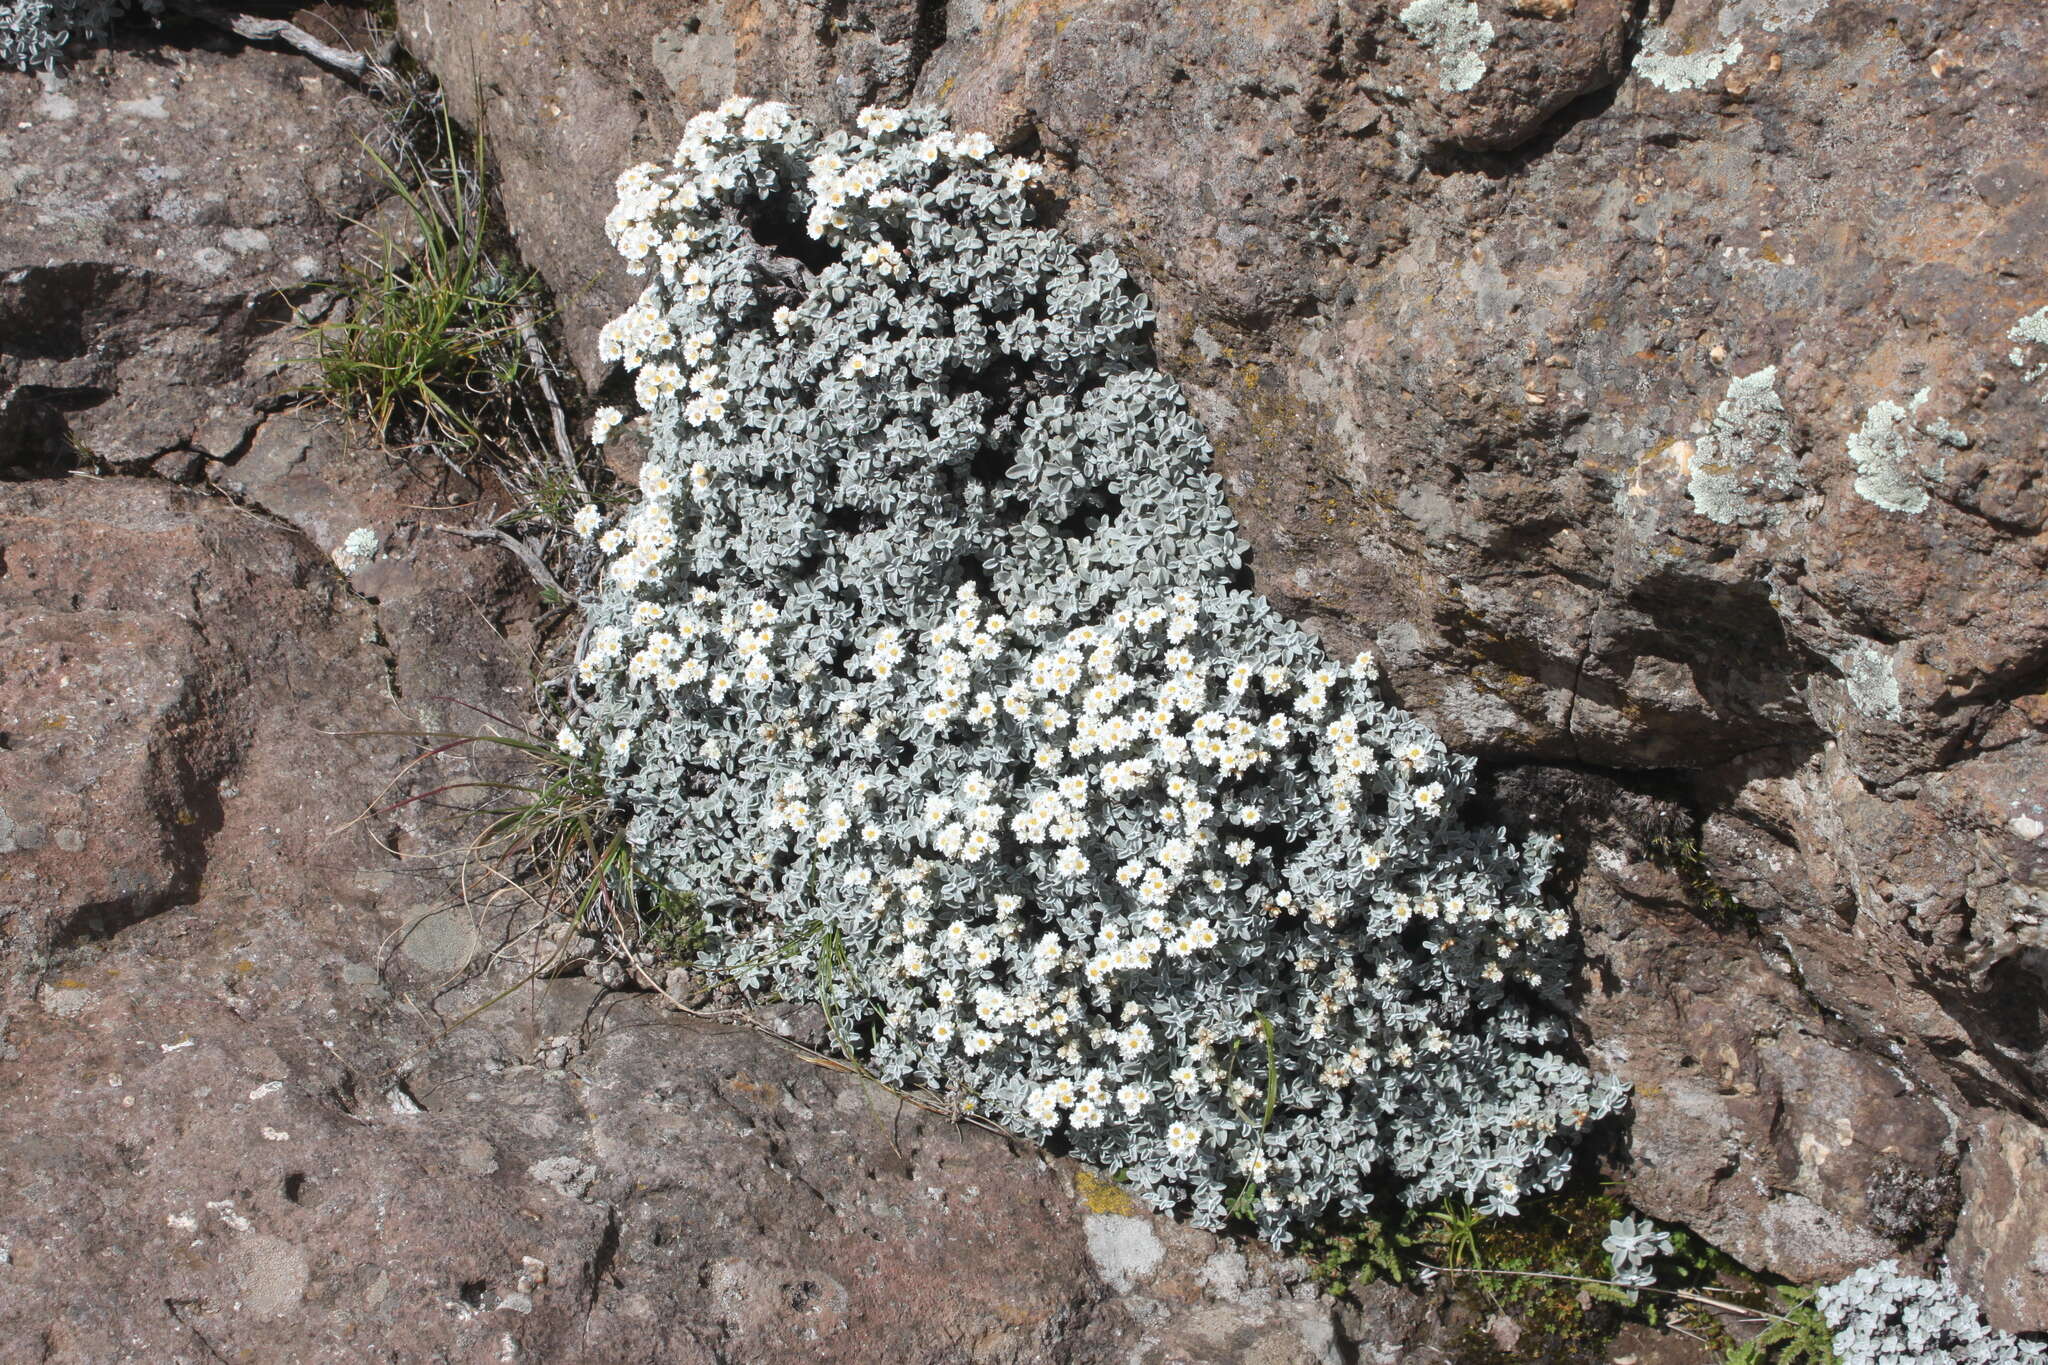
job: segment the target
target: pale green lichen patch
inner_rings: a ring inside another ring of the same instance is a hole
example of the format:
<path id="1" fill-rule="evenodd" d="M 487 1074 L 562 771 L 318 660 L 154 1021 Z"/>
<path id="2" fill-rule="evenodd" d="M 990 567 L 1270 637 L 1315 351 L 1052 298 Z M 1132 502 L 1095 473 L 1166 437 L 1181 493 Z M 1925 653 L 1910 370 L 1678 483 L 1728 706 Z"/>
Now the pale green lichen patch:
<path id="1" fill-rule="evenodd" d="M 1925 482 L 1943 475 L 1945 460 L 1916 454 L 1914 445 L 1926 443 L 1959 449 L 1968 447 L 1969 437 L 1940 417 L 1918 425 L 1912 417 L 1927 401 L 1930 391 L 1922 388 L 1905 407 L 1886 399 L 1870 406 L 1859 429 L 1848 437 L 1847 452 L 1859 472 L 1853 487 L 1860 496 L 1884 509 L 1909 514 L 1920 513 L 1930 504 Z"/>
<path id="2" fill-rule="evenodd" d="M 1732 0 L 1721 13 L 1719 24 L 1722 33 L 1731 34 L 1752 23 L 1769 32 L 1780 32 L 1807 24 L 1828 7 L 1829 0 Z"/>
<path id="3" fill-rule="evenodd" d="M 1671 51 L 1669 31 L 1660 27 L 1653 27 L 1647 31 L 1632 65 L 1633 72 L 1662 89 L 1672 92 L 1696 89 L 1717 78 L 1742 55 L 1744 48 L 1740 39 L 1734 39 L 1721 48 L 1688 53 Z"/>
<path id="4" fill-rule="evenodd" d="M 1890 652 L 1863 641 L 1837 663 L 1844 673 L 1846 689 L 1851 705 L 1865 716 L 1896 721 L 1902 719 L 1901 692 Z"/>
<path id="5" fill-rule="evenodd" d="M 1776 387 L 1777 369 L 1772 366 L 1731 380 L 1706 433 L 1697 440 L 1687 491 L 1700 514 L 1718 523 L 1732 525 L 1772 524 L 1784 518 L 1784 510 L 1772 505 L 1798 488 L 1797 465 L 1791 453 L 1791 425 Z"/>
<path id="6" fill-rule="evenodd" d="M 1414 0 L 1398 16 L 1410 33 L 1437 56 L 1440 85 L 1447 91 L 1462 92 L 1474 88 L 1487 72 L 1487 65 L 1481 55 L 1492 43 L 1496 33 L 1491 23 L 1482 19 L 1477 4 L 1453 0 Z"/>
<path id="7" fill-rule="evenodd" d="M 2015 343 L 2009 354 L 2009 359 L 2014 366 L 2025 371 L 2023 381 L 2030 384 L 2048 373 L 2048 357 L 2036 358 L 2030 348 L 2035 346 L 2048 347 L 2048 306 L 2022 318 L 2008 331 L 2007 339 Z"/>

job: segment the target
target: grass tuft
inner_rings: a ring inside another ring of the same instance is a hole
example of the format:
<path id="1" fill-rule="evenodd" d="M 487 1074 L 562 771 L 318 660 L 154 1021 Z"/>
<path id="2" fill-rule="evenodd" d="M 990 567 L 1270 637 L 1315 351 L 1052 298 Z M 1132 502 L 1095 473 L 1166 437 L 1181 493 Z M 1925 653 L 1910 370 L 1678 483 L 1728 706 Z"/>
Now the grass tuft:
<path id="1" fill-rule="evenodd" d="M 519 439 L 532 423 L 528 393 L 535 380 L 529 336 L 539 292 L 535 273 L 502 264 L 493 246 L 486 145 L 481 135 L 466 137 L 440 101 L 419 135 L 394 137 L 388 154 L 366 144 L 365 151 L 403 212 L 400 230 L 374 229 L 376 251 L 350 267 L 334 285 L 344 302 L 337 316 L 313 326 L 321 396 L 368 424 L 389 448 L 430 453 L 462 470 L 483 450 Z"/>

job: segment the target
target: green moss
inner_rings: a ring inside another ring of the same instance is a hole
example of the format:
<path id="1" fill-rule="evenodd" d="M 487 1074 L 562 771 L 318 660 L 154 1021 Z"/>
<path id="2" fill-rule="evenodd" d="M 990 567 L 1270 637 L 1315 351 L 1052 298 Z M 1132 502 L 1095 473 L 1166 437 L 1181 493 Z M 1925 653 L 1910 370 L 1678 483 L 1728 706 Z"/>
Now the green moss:
<path id="1" fill-rule="evenodd" d="M 1826 1365 L 1811 1353 L 1815 1339 L 1801 1290 L 1765 1282 L 1684 1229 L 1671 1228 L 1674 1252 L 1656 1263 L 1658 1289 L 1702 1292 L 1719 1301 L 1783 1317 L 1751 1346 L 1728 1333 L 1721 1316 L 1669 1293 L 1647 1292 L 1632 1299 L 1624 1290 L 1600 1283 L 1612 1270 L 1602 1244 L 1611 1221 L 1633 1211 L 1612 1185 L 1583 1178 L 1555 1194 L 1527 1200 L 1517 1217 L 1487 1217 L 1455 1202 L 1319 1227 L 1300 1243 L 1313 1279 L 1328 1293 L 1338 1297 L 1380 1280 L 1415 1285 L 1437 1266 L 1452 1338 L 1445 1343 L 1453 1365 L 1606 1365 L 1614 1338 L 1632 1323 L 1681 1332 L 1704 1341 L 1737 1365 Z M 1512 1350 L 1502 1350 L 1486 1329 L 1497 1314 L 1513 1320 L 1521 1332 Z"/>
<path id="2" fill-rule="evenodd" d="M 649 885 L 644 887 L 638 912 L 639 946 L 659 963 L 687 965 L 693 962 L 702 944 L 707 921 L 694 894 Z"/>

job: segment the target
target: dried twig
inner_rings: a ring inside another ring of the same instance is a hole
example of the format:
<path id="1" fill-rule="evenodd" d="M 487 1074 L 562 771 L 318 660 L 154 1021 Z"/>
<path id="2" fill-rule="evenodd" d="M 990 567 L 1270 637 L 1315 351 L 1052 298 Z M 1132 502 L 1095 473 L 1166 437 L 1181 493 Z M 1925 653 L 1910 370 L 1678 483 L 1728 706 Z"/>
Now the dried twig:
<path id="1" fill-rule="evenodd" d="M 567 426 L 565 412 L 550 378 L 548 357 L 529 312 L 521 308 L 515 315 L 516 324 L 522 337 L 537 380 L 550 411 L 551 425 L 556 448 L 565 471 L 578 490 L 588 496 L 589 490 L 580 474 Z"/>
<path id="2" fill-rule="evenodd" d="M 378 68 L 367 55 L 346 50 L 326 43 L 287 20 L 264 18 L 222 10 L 195 0 L 169 0 L 169 8 L 197 20 L 216 26 L 252 42 L 281 42 L 323 64 L 360 79 L 368 76 Z"/>
<path id="3" fill-rule="evenodd" d="M 495 541 L 505 546 L 519 559 L 538 583 L 556 593 L 564 600 L 573 600 L 533 548 L 525 542 L 494 527 L 488 527 L 478 530 L 442 525 L 437 525 L 435 529 L 471 540 Z"/>
<path id="4" fill-rule="evenodd" d="M 1634 1287 L 1649 1292 L 1667 1295 L 1750 1320 L 1784 1322 L 1791 1321 L 1779 1314 L 1730 1302 L 1682 1289 L 1666 1289 L 1655 1286 L 1621 1286 L 1613 1281 L 1566 1273 L 1479 1267 L 1457 1267 L 1420 1262 L 1420 1268 L 1433 1273 L 1476 1275 L 1494 1275 L 1549 1279 L 1613 1288 Z"/>

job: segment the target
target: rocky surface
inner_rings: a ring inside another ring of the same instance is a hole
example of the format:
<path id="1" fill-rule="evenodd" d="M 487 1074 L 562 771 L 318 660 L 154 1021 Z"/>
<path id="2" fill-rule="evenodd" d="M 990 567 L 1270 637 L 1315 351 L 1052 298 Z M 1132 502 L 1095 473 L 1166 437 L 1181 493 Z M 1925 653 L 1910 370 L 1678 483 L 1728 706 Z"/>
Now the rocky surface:
<path id="1" fill-rule="evenodd" d="M 717 0 L 616 14 L 602 2 L 404 0 L 404 37 L 460 92 L 476 89 L 507 168 L 509 219 L 562 294 L 578 363 L 592 364 L 591 330 L 630 295 L 599 233 L 610 167 L 667 151 L 687 114 L 734 91 L 788 100 L 836 123 L 870 100 L 930 100 L 1055 166 L 1070 229 L 1121 252 L 1161 305 L 1160 346 L 1212 428 L 1264 590 L 1340 648 L 1376 645 L 1402 700 L 1532 792 L 1584 785 L 1611 833 L 1587 838 L 1574 894 L 1589 944 L 1588 1046 L 1640 1086 L 1627 1180 L 1645 1210 L 1694 1223 L 1751 1264 L 1801 1279 L 1840 1274 L 1880 1249 L 1949 1256 L 2001 1326 L 2048 1329 L 2048 1259 L 2040 1246 L 2048 1090 L 2043 942 L 2048 623 L 2043 571 L 2048 175 L 2038 140 L 2048 16 L 2024 0 L 1683 0 L 1643 7 L 1588 0 L 1289 0 L 1248 10 L 1189 0 L 890 0 L 824 9 L 792 0 Z M 1704 897 L 1745 907 L 1715 924 L 1693 912 Z"/>
<path id="2" fill-rule="evenodd" d="M 1262 589 L 1341 648 L 1376 646 L 1402 700 L 1489 762 L 1496 809 L 1567 835 L 1589 964 L 1582 1011 L 1589 1053 L 1637 1085 L 1615 1166 L 1642 1209 L 1687 1223 L 1755 1267 L 1815 1280 L 1888 1253 L 1949 1262 L 2001 1326 L 2048 1329 L 2048 1016 L 2043 1015 L 2043 483 L 2048 444 L 2048 172 L 2037 139 L 2048 17 L 2024 1 L 1769 0 L 1187 3 L 729 0 L 625 7 L 602 0 L 401 0 L 403 37 L 488 132 L 519 247 L 555 287 L 576 360 L 601 390 L 592 334 L 632 294 L 599 229 L 618 167 L 668 150 L 688 114 L 735 91 L 785 98 L 838 123 L 869 102 L 929 99 L 1054 165 L 1070 229 L 1123 254 L 1161 306 L 1160 346 L 1213 430 Z M 526 988 L 441 1036 L 518 976 L 488 951 L 517 926 L 503 901 L 473 911 L 444 868 L 451 826 L 419 806 L 351 824 L 414 750 L 388 734 L 526 706 L 538 608 L 508 556 L 435 529 L 469 515 L 335 420 L 286 404 L 289 308 L 339 267 L 378 189 L 357 141 L 382 126 L 376 104 L 303 60 L 172 30 L 135 33 L 51 76 L 0 75 L 0 480 L 0 1091 L 0 1359 L 1429 1360 L 1450 1350 L 1422 1301 L 1389 1293 L 1335 1311 L 1262 1256 L 1153 1217 L 1071 1170 L 920 1114 L 754 1035 L 707 1028 L 575 981 Z M 331 556 L 360 527 L 380 551 L 346 575 Z"/>
<path id="3" fill-rule="evenodd" d="M 0 1360 L 319 1360 L 1253 1360 L 1333 1363 L 1356 1336 L 1393 1351 L 1401 1322 L 1348 1319 L 1266 1259 L 1151 1217 L 1113 1190 L 982 1133 L 934 1119 L 752 1032 L 683 1024 L 648 996 L 606 996 L 586 981 L 520 985 L 521 973 L 489 952 L 521 927 L 502 898 L 470 900 L 441 867 L 452 829 L 421 806 L 357 819 L 415 748 L 392 729 L 424 726 L 409 687 L 451 685 L 456 699 L 504 710 L 523 668 L 514 645 L 420 625 L 456 604 L 517 634 L 523 599 L 485 552 L 423 537 L 346 580 L 301 528 L 151 478 L 63 478 L 0 485 L 0 621 L 8 993 L 0 1023 L 0 1182 Z M 359 460 L 292 427 L 300 481 L 368 501 Z M 279 417 L 227 474 L 252 498 L 277 492 L 258 467 Z"/>
<path id="4" fill-rule="evenodd" d="M 1324 1362 L 1411 1359 L 1435 1329 L 1418 1299 L 1339 1307 L 1309 1288 L 1299 1267 L 1150 1215 L 1109 1185 L 989 1134 L 933 1117 L 755 1032 L 686 1022 L 645 994 L 608 994 L 588 980 L 523 981 L 523 900 L 459 858 L 461 828 L 439 801 L 390 806 L 435 784 L 506 773 L 471 753 L 411 770 L 425 729 L 492 729 L 478 714 L 526 715 L 541 604 L 508 554 L 446 531 L 490 510 L 411 471 L 335 415 L 290 403 L 291 359 L 308 346 L 265 301 L 332 270 L 377 195 L 358 144 L 387 114 L 298 58 L 136 34 L 57 76 L 0 75 L 10 178 L 0 225 L 0 718 L 0 1294 L 0 1361 L 438 1360 Z M 242 264 L 215 272 L 207 252 L 263 234 Z M 346 567 L 335 552 L 365 528 L 378 549 Z"/>
<path id="5" fill-rule="evenodd" d="M 180 31 L 181 46 L 137 32 L 119 40 L 132 49 L 90 52 L 62 71 L 10 77 L 0 88 L 0 337 L 0 437 L 7 442 L 6 466 L 66 463 L 77 446 L 109 465 L 136 469 L 168 454 L 176 470 L 192 465 L 191 453 L 227 459 L 241 452 L 274 385 L 284 327 L 315 281 L 337 277 L 350 262 L 351 226 L 379 200 L 378 179 L 359 146 L 387 123 L 374 102 L 303 59 L 271 52 L 231 52 L 208 35 Z M 262 128 L 268 155 L 250 156 L 249 129 Z"/>

